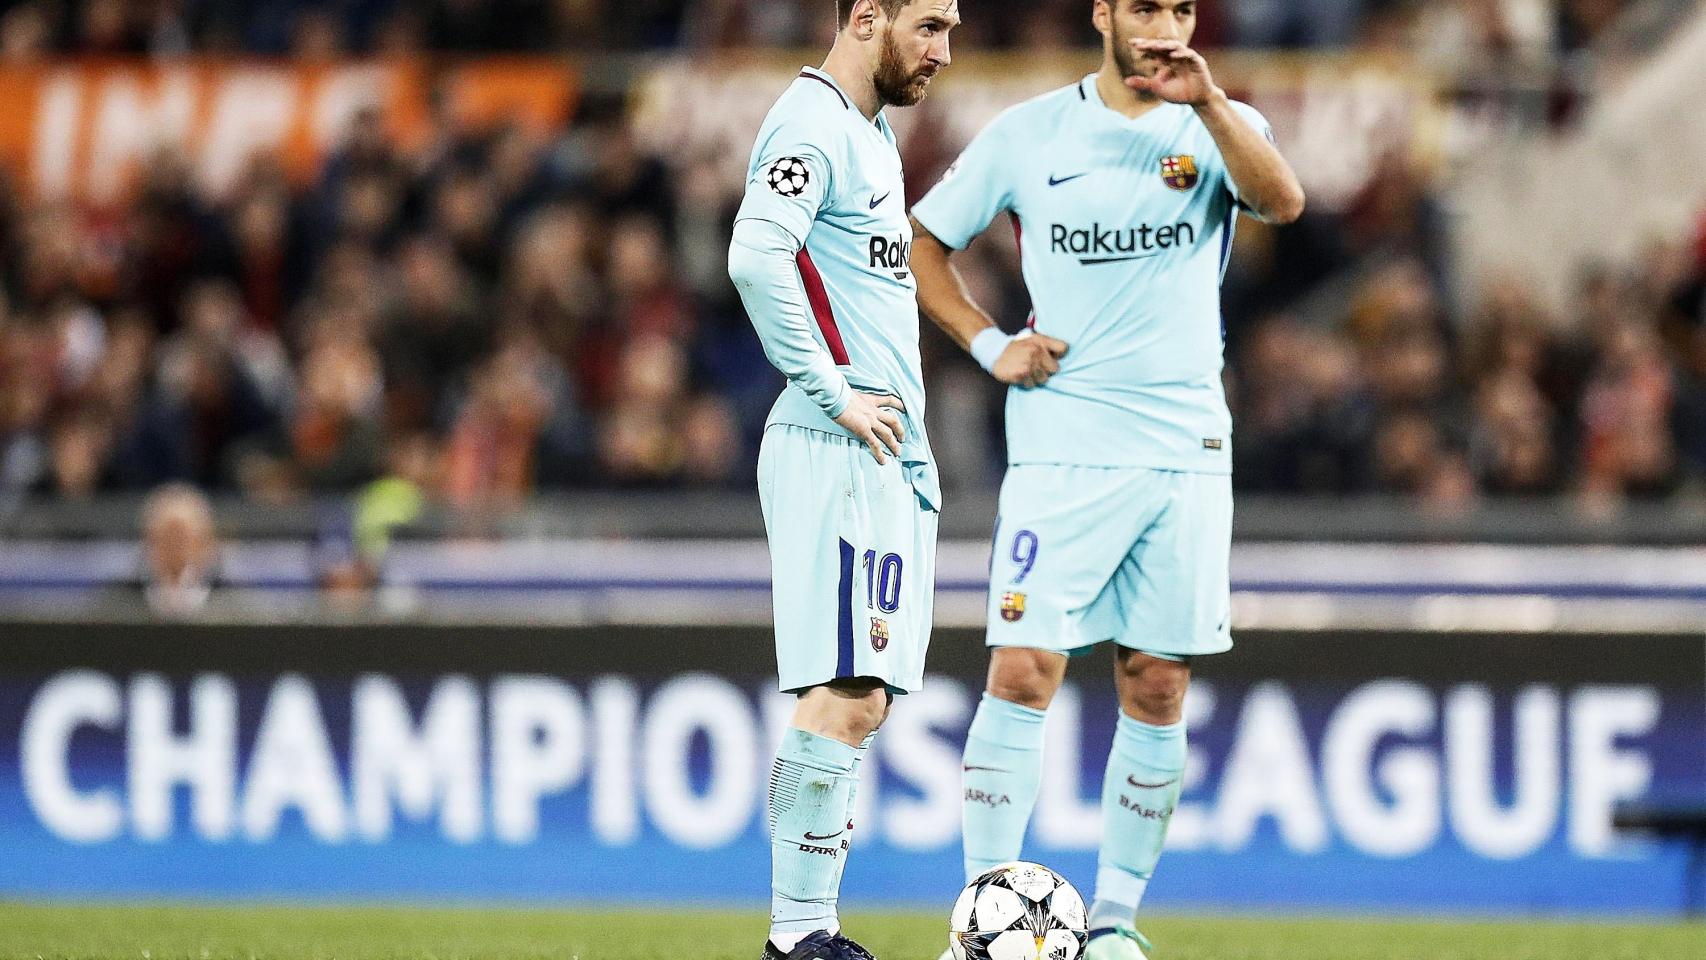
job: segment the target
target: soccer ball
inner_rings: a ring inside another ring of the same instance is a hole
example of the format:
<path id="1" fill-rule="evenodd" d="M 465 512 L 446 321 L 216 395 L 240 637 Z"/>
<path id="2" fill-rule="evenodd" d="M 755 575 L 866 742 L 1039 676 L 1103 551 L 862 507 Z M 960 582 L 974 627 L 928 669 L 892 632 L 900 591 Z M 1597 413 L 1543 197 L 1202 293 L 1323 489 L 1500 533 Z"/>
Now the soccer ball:
<path id="1" fill-rule="evenodd" d="M 1012 862 L 990 869 L 966 886 L 957 900 L 951 916 L 950 949 L 954 960 L 1078 960 L 1087 940 L 1087 915 L 1083 900 L 1072 884 L 1045 866 L 1027 862 Z"/>
<path id="2" fill-rule="evenodd" d="M 784 197 L 798 197 L 804 192 L 810 181 L 810 172 L 803 159 L 796 157 L 784 157 L 775 161 L 770 167 L 767 173 L 767 183 L 774 192 Z"/>

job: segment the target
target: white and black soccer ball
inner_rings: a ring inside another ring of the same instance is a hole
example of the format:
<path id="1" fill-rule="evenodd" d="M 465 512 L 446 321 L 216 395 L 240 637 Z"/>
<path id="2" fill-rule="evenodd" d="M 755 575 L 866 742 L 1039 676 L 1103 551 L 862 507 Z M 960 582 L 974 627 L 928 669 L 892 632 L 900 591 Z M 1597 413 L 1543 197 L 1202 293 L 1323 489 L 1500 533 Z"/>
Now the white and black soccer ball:
<path id="1" fill-rule="evenodd" d="M 798 157 L 783 157 L 773 162 L 767 171 L 767 183 L 774 192 L 784 197 L 793 198 L 803 194 L 810 182 L 810 172 L 804 160 Z"/>
<path id="2" fill-rule="evenodd" d="M 1087 912 L 1081 896 L 1069 882 L 1048 868 L 1035 863 L 1015 862 L 994 867 L 967 885 L 958 898 L 951 916 L 950 949 L 955 960 L 1078 960 L 1087 942 Z"/>

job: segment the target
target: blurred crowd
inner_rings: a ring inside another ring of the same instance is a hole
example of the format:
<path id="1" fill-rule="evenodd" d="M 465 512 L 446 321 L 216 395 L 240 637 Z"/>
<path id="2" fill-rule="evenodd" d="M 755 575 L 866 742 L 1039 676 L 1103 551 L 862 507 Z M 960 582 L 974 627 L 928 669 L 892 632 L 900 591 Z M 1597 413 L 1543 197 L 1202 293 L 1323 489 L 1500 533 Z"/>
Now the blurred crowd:
<path id="1" fill-rule="evenodd" d="M 475 52 L 632 49 L 761 45 L 820 45 L 832 27 L 833 0 L 160 0 L 0 0 L 0 61 L 19 61 L 52 53 L 177 55 L 185 52 L 283 54 L 320 58 L 345 54 L 410 54 L 425 51 Z M 1214 47 L 1342 47 L 1369 41 L 1415 26 L 1411 42 L 1449 58 L 1468 57 L 1477 49 L 1521 57 L 1579 49 L 1607 29 L 1630 0 L 1211 0 L 1200 5 L 1199 44 Z M 979 0 L 958 35 L 979 49 L 1057 47 L 1094 42 L 1085 26 L 1090 0 Z"/>
<path id="2" fill-rule="evenodd" d="M 311 185 L 295 186 L 274 157 L 257 156 L 230 194 L 213 201 L 200 193 L 181 158 L 165 153 L 148 164 L 135 202 L 120 210 L 37 202 L 10 190 L 0 204 L 0 248 L 8 255 L 0 307 L 0 492 L 37 491 L 70 498 L 179 481 L 272 504 L 349 491 L 385 477 L 400 478 L 457 507 L 515 502 L 539 487 L 747 482 L 753 424 L 776 383 L 725 282 L 689 287 L 673 245 L 701 220 L 712 221 L 709 249 L 723 242 L 729 197 L 672 177 L 661 159 L 638 151 L 619 104 L 589 103 L 573 129 L 550 141 L 513 126 L 467 131 L 444 118 L 424 146 L 406 153 L 392 142 L 377 111 L 364 111 Z"/>
<path id="3" fill-rule="evenodd" d="M 360 113 L 308 183 L 291 180 L 277 156 L 257 155 L 228 194 L 205 196 L 180 155 L 154 157 L 130 202 L 118 208 L 45 201 L 0 182 L 0 498 L 77 499 L 175 484 L 272 505 L 345 497 L 357 505 L 349 536 L 358 557 L 427 505 L 501 509 L 542 490 L 750 487 L 764 416 L 779 387 L 726 278 L 722 261 L 739 187 L 709 159 L 661 157 L 639 145 L 623 99 L 588 98 L 569 129 L 541 137 L 516 124 L 469 128 L 443 113 L 417 146 L 399 147 L 376 110 Z M 1592 510 L 1700 489 L 1706 458 L 1706 238 L 1657 237 L 1639 272 L 1591 271 L 1560 315 L 1515 281 L 1497 283 L 1475 302 L 1459 303 L 1437 189 L 1423 173 L 1394 159 L 1342 212 L 1312 208 L 1298 224 L 1276 230 L 1245 220 L 1224 289 L 1237 485 L 1245 491 L 1316 495 L 1399 494 L 1447 511 L 1497 496 L 1571 495 Z M 962 489 L 992 489 L 1003 464 L 1000 389 L 934 330 L 925 333 L 933 431 L 947 482 Z M 1011 237 L 994 231 L 959 260 L 981 301 L 1011 326 L 1027 312 Z M 22 9 L 52 10 L 54 44 L 102 9 L 195 19 L 214 4 L 10 4 L 8 33 Z M 512 5 L 442 1 L 409 5 L 351 0 L 335 7 L 339 23 L 382 24 L 395 10 L 492 10 Z M 927 186 L 951 154 L 922 131 L 908 142 L 910 181 Z M 292 19 L 301 3 L 219 3 L 220 16 Z M 635 2 L 626 15 L 672 19 L 672 4 Z M 536 9 L 601 11 L 615 5 L 560 3 Z M 1246 5 L 1283 13 L 1332 3 Z"/>
<path id="4" fill-rule="evenodd" d="M 1564 314 L 1552 313 L 1523 285 L 1509 278 L 1496 283 L 1474 302 L 1454 309 L 1442 274 L 1429 269 L 1446 257 L 1424 226 L 1430 201 L 1424 194 L 1400 205 L 1390 193 L 1416 189 L 1383 181 L 1340 224 L 1304 223 L 1275 235 L 1270 250 L 1245 259 L 1228 282 L 1241 307 L 1230 347 L 1228 384 L 1236 422 L 1236 482 L 1242 490 L 1330 495 L 1371 492 L 1402 495 L 1447 512 L 1468 507 L 1481 497 L 1571 495 L 1590 516 L 1608 516 L 1627 498 L 1706 497 L 1706 221 L 1698 238 L 1655 240 L 1639 271 L 1593 270 L 1582 276 Z M 1293 309 L 1252 309 L 1316 242 L 1362 253 L 1337 262 L 1345 265 L 1327 310 L 1297 300 L 1313 323 Z"/>

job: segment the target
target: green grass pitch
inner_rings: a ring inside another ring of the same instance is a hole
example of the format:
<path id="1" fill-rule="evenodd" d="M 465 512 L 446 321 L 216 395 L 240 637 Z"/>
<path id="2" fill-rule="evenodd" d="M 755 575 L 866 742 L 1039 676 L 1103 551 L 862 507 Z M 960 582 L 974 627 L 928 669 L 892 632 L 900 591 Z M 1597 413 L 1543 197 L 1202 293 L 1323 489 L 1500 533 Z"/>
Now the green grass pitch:
<path id="1" fill-rule="evenodd" d="M 244 906 L 49 906 L 0 903 L 0 959 L 248 960 L 523 960 L 756 960 L 765 926 L 762 911 L 642 910 L 612 911 Z M 1143 924 L 1157 946 L 1154 960 L 1579 960 L 1703 960 L 1706 956 L 1706 925 L 1671 923 L 1440 922 L 1190 916 L 1165 916 Z M 935 960 L 945 943 L 945 915 L 846 910 L 846 928 L 883 960 Z"/>

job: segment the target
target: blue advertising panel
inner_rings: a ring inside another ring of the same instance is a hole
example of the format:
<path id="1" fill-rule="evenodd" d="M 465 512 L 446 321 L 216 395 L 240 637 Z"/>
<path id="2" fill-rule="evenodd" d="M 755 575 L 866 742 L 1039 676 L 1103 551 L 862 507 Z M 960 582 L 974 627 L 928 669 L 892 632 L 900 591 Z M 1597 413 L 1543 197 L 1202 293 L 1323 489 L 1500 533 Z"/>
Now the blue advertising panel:
<path id="1" fill-rule="evenodd" d="M 766 639 L 757 631 L 163 627 L 12 628 L 0 684 L 0 896 L 394 897 L 545 901 L 758 903 L 768 892 L 762 785 L 791 703 L 768 688 Z M 1246 634 L 1233 655 L 1199 662 L 1188 709 L 1191 749 L 1187 783 L 1148 902 L 1164 907 L 1663 913 L 1683 905 L 1686 850 L 1614 832 L 1611 811 L 1628 800 L 1706 798 L 1706 656 L 1697 637 Z M 847 898 L 946 907 L 959 885 L 959 746 L 978 696 L 981 650 L 971 632 L 946 633 L 927 690 L 900 700 L 866 767 L 845 889 Z M 1025 853 L 1088 887 L 1101 828 L 1100 775 L 1116 711 L 1105 654 L 1078 665 L 1050 712 L 1044 784 Z"/>

